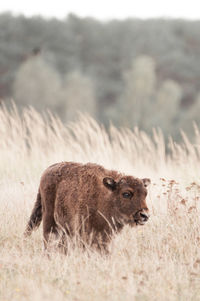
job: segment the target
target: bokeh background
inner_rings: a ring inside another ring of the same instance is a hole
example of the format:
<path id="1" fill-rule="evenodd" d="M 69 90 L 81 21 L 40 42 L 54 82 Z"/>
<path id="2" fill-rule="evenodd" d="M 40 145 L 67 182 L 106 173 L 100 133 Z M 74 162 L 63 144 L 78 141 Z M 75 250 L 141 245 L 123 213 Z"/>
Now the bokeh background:
<path id="1" fill-rule="evenodd" d="M 171 1 L 161 11 L 159 1 L 150 1 L 151 5 L 140 7 L 130 1 L 125 0 L 117 5 L 111 1 L 108 7 L 103 1 L 101 9 L 87 0 L 84 6 L 76 0 L 74 8 L 61 1 L 54 3 L 54 7 L 50 9 L 45 1 L 41 6 L 35 2 L 35 6 L 19 0 L 18 7 L 11 1 L 0 8 L 0 101 L 10 107 L 12 99 L 20 110 L 25 106 L 32 106 L 41 112 L 49 110 L 58 115 L 64 123 L 75 120 L 78 112 L 87 113 L 106 126 L 111 123 L 118 127 L 127 127 L 132 128 L 136 126 L 150 134 L 153 127 L 160 127 L 167 139 L 170 134 L 175 140 L 181 140 L 180 128 L 192 139 L 194 132 L 194 122 L 199 126 L 200 120 L 200 23 L 194 3 L 189 3 L 194 11 L 187 10 L 186 4 L 176 1 L 172 5 Z M 75 9 L 70 14 L 69 9 Z"/>
<path id="2" fill-rule="evenodd" d="M 199 170 L 200 154 L 200 20 L 199 1 L 119 0 L 67 0 L 47 1 L 1 0 L 0 5 L 0 219 L 0 301 L 91 301 L 178 301 L 200 301 L 200 174 Z M 41 174 L 49 166 L 60 161 L 91 162 L 141 178 L 151 178 L 151 184 L 148 189 L 147 202 L 151 217 L 145 226 L 132 228 L 127 225 L 119 234 L 114 236 L 109 248 L 110 254 L 102 254 L 91 249 L 90 244 L 82 249 L 76 235 L 74 240 L 69 237 L 67 257 L 59 253 L 56 246 L 48 254 L 43 250 L 42 226 L 26 240 L 23 234 L 37 195 Z M 77 111 L 86 113 L 77 118 Z"/>

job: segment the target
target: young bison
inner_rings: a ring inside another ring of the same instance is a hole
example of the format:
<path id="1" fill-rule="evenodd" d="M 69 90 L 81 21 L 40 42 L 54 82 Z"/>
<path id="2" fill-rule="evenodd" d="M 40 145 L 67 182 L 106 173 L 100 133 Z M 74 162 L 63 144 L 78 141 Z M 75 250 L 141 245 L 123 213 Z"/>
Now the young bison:
<path id="1" fill-rule="evenodd" d="M 148 210 L 146 202 L 147 190 L 146 188 L 151 181 L 148 179 L 140 179 L 124 175 L 115 171 L 105 169 L 101 166 L 89 163 L 84 165 L 84 164 L 68 162 L 61 162 L 53 165 L 47 168 L 42 175 L 36 202 L 26 229 L 25 235 L 30 235 L 33 230 L 38 227 L 43 219 L 43 232 L 45 248 L 47 247 L 50 233 L 59 234 L 62 232 L 62 239 L 67 235 L 72 236 L 78 232 L 83 239 L 92 235 L 92 244 L 99 246 L 108 242 L 113 231 L 119 232 L 125 224 L 134 225 L 143 225 L 149 218 Z"/>

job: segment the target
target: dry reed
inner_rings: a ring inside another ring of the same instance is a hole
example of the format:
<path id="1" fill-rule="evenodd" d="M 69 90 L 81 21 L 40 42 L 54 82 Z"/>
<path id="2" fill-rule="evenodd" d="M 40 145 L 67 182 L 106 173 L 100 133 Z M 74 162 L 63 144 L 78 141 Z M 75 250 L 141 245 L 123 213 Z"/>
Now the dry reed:
<path id="1" fill-rule="evenodd" d="M 88 116 L 80 116 L 79 120 L 67 127 L 63 125 L 61 121 L 50 113 L 43 117 L 32 108 L 25 109 L 20 116 L 14 105 L 11 111 L 7 110 L 4 106 L 0 110 L 0 300 L 4 301 L 13 300 L 38 300 L 78 300 L 82 301 L 97 300 L 200 300 L 200 222 L 199 217 L 200 185 L 199 175 L 200 139 L 199 130 L 195 127 L 196 140 L 193 145 L 183 133 L 183 141 L 180 145 L 169 139 L 169 151 L 166 155 L 164 139 L 160 130 L 154 130 L 151 138 L 136 128 L 133 132 L 127 129 L 118 130 L 113 126 L 107 131 Z M 96 162 L 108 168 L 113 168 L 123 172 L 141 177 L 149 177 L 153 180 L 149 190 L 148 203 L 151 213 L 151 219 L 145 226 L 133 228 L 125 227 L 123 231 L 114 238 L 110 246 L 110 254 L 104 256 L 90 249 L 83 251 L 77 246 L 71 245 L 67 256 L 55 252 L 51 254 L 50 259 L 43 253 L 41 229 L 33 234 L 31 238 L 23 240 L 23 232 L 35 198 L 41 173 L 48 165 L 61 161 Z"/>

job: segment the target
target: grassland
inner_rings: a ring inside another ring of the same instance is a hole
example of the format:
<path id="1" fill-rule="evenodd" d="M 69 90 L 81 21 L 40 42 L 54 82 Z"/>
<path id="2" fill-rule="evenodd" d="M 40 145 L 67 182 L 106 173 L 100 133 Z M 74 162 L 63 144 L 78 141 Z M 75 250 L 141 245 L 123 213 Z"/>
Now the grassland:
<path id="1" fill-rule="evenodd" d="M 178 144 L 169 139 L 168 150 L 166 155 L 164 139 L 160 130 L 153 130 L 152 138 L 137 129 L 133 131 L 126 129 L 117 130 L 112 125 L 108 132 L 89 117 L 81 116 L 79 120 L 66 127 L 57 118 L 50 115 L 42 116 L 31 108 L 25 110 L 20 117 L 14 106 L 10 112 L 2 106 L 0 110 L 0 301 L 14 300 L 19 301 L 65 300 L 82 301 L 107 300 L 111 301 L 168 300 L 200 300 L 200 220 L 199 216 L 200 188 L 199 166 L 200 152 L 200 134 L 195 127 L 195 142 L 191 143 L 183 133 L 182 143 Z M 77 246 L 71 246 L 67 257 L 54 251 L 48 258 L 43 251 L 41 228 L 28 239 L 23 239 L 23 232 L 35 199 L 41 173 L 48 165 L 60 161 L 96 162 L 103 165 L 107 168 L 111 168 L 140 177 L 150 177 L 152 181 L 148 197 L 148 203 L 151 213 L 151 218 L 145 226 L 133 228 L 125 227 L 121 233 L 112 239 L 109 255 L 102 255 L 89 248 L 84 251 Z"/>

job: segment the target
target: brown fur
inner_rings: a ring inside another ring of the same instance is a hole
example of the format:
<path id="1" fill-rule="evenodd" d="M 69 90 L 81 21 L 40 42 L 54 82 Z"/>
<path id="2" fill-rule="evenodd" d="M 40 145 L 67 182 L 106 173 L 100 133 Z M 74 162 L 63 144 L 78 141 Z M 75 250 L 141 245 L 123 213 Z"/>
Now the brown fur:
<path id="1" fill-rule="evenodd" d="M 78 231 L 82 238 L 85 232 L 88 236 L 93 233 L 92 243 L 98 244 L 100 239 L 104 244 L 108 241 L 113 230 L 118 231 L 122 229 L 124 224 L 128 224 L 132 225 L 139 224 L 143 224 L 148 218 L 148 209 L 146 203 L 146 198 L 147 192 L 146 187 L 150 181 L 149 179 L 140 179 L 124 175 L 115 171 L 105 169 L 101 166 L 89 163 L 84 165 L 84 164 L 69 162 L 63 162 L 52 165 L 45 170 L 41 178 L 37 199 L 25 232 L 26 235 L 30 235 L 32 231 L 39 226 L 43 218 L 43 231 L 45 246 L 46 247 L 48 242 L 50 233 L 58 234 L 61 229 L 65 236 L 66 234 L 74 236 Z"/>

